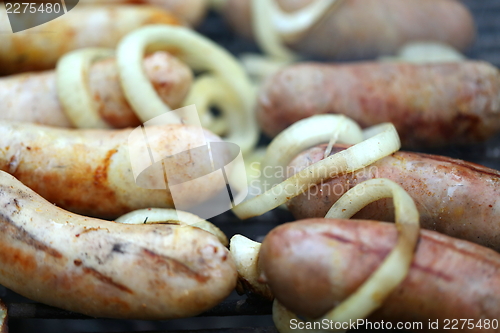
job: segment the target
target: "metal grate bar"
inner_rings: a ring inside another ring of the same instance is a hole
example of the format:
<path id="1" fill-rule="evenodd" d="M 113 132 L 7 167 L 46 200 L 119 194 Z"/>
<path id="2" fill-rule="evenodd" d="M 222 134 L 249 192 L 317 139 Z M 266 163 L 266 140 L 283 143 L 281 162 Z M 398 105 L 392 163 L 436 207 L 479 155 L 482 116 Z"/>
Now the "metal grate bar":
<path id="1" fill-rule="evenodd" d="M 90 319 L 97 319 L 85 315 L 68 311 L 38 303 L 7 303 L 8 314 L 10 319 Z M 246 315 L 267 315 L 271 314 L 272 304 L 268 302 L 259 301 L 250 299 L 242 299 L 244 300 L 230 301 L 225 301 L 208 311 L 199 315 L 199 317 L 220 317 Z M 98 318 L 101 319 L 108 319 L 106 318 Z"/>
<path id="2" fill-rule="evenodd" d="M 245 327 L 243 328 L 226 328 L 214 329 L 192 330 L 178 330 L 172 331 L 170 330 L 166 331 L 162 330 L 158 331 L 154 331 L 132 332 L 120 332 L 123 333 L 279 333 L 275 327 Z M 93 332 L 96 333 L 108 333 L 106 332 Z"/>

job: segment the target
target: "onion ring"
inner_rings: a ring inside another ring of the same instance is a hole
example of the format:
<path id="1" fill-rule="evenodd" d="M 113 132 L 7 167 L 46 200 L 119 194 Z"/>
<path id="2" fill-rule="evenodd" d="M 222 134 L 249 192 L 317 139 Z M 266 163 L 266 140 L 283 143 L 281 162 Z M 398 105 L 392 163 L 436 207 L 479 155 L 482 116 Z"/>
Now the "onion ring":
<path id="1" fill-rule="evenodd" d="M 197 70 L 206 70 L 226 84 L 228 94 L 233 93 L 241 103 L 243 118 L 238 120 L 238 125 L 245 131 L 239 135 L 245 138 L 247 147 L 254 147 L 258 138 L 258 130 L 253 111 L 254 100 L 253 87 L 242 67 L 234 57 L 215 43 L 188 28 L 163 25 L 150 25 L 136 30 L 122 39 L 117 50 L 117 61 L 122 87 L 129 102 L 142 121 L 146 121 L 171 110 L 158 96 L 143 70 L 141 61 L 147 51 L 160 50 L 170 51 L 193 68 Z"/>
<path id="2" fill-rule="evenodd" d="M 193 214 L 186 212 L 173 209 L 151 208 L 146 208 L 133 211 L 122 216 L 114 221 L 118 223 L 129 224 L 173 224 L 191 226 L 204 230 L 216 236 L 223 245 L 228 246 L 228 240 L 225 234 L 221 230 L 211 223 Z"/>
<path id="3" fill-rule="evenodd" d="M 292 42 L 297 40 L 331 10 L 343 0 L 317 0 L 303 8 L 293 13 L 286 13 L 276 4 L 275 0 L 252 0 L 253 31 L 259 45 L 266 53 L 276 58 L 287 60 L 293 60 L 297 56 L 285 46 L 283 42 Z"/>
<path id="4" fill-rule="evenodd" d="M 271 188 L 258 196 L 250 199 L 236 206 L 233 211 L 239 218 L 244 219 L 260 215 L 284 203 L 294 197 L 306 191 L 311 187 L 325 179 L 331 178 L 343 173 L 353 172 L 373 163 L 378 160 L 398 150 L 401 144 L 395 127 L 390 123 L 386 123 L 374 126 L 368 130 L 372 136 L 367 139 L 316 163 L 306 168 L 280 183 Z M 265 184 L 260 183 L 265 190 Z M 271 180 L 275 178 L 270 177 Z"/>
<path id="5" fill-rule="evenodd" d="M 190 93 L 184 102 L 184 105 L 188 105 L 195 104 L 203 126 L 218 135 L 222 135 L 228 132 L 224 139 L 227 141 L 237 144 L 245 154 L 252 150 L 254 146 L 254 142 L 247 140 L 251 134 L 245 122 L 246 117 L 244 105 L 241 102 L 235 95 L 226 93 L 231 89 L 220 76 L 206 74 L 199 77 L 194 83 Z M 209 110 L 211 105 L 219 107 L 222 112 L 222 117 L 218 118 L 213 117 Z"/>
<path id="6" fill-rule="evenodd" d="M 347 144 L 355 144 L 363 141 L 363 133 L 358 124 L 351 119 L 343 115 L 326 114 L 313 116 L 301 120 L 293 124 L 274 138 L 268 147 L 266 154 L 261 164 L 262 176 L 261 181 L 267 181 L 271 187 L 283 181 L 282 177 L 277 177 L 278 174 L 283 172 L 294 157 L 305 149 L 327 141 L 331 138 L 333 133 L 338 134 L 338 141 Z M 269 176 L 265 175 L 270 168 L 272 174 Z M 314 127 L 314 131 L 310 130 Z"/>
<path id="7" fill-rule="evenodd" d="M 236 265 L 239 279 L 244 281 L 243 291 L 245 291 L 245 287 L 251 290 L 261 296 L 271 300 L 274 298 L 267 284 L 259 282 L 260 275 L 260 271 L 258 268 L 258 257 L 261 246 L 261 244 L 241 235 L 237 234 L 230 239 L 230 251 Z"/>
<path id="8" fill-rule="evenodd" d="M 379 199 L 393 197 L 395 209 L 395 219 L 399 234 L 398 242 L 382 263 L 360 287 L 344 301 L 318 320 L 320 322 L 325 319 L 335 322 L 348 322 L 367 317 L 371 313 L 381 306 L 383 302 L 389 295 L 407 276 L 419 235 L 419 214 L 412 198 L 397 184 L 390 180 L 381 178 L 382 179 L 372 179 L 359 184 L 348 191 L 335 203 L 324 218 L 337 218 L 346 219 L 351 217 L 366 205 Z M 291 319 L 300 320 L 276 300 L 273 306 L 273 317 L 275 324 L 280 332 L 297 332 L 291 329 L 289 324 Z"/>
<path id="9" fill-rule="evenodd" d="M 93 97 L 89 90 L 88 77 L 88 72 L 91 64 L 98 60 L 114 56 L 114 50 L 106 48 L 88 48 L 70 52 L 61 58 L 58 62 L 56 70 L 56 75 L 58 95 L 61 104 L 66 114 L 73 125 L 79 128 L 111 128 L 100 116 Z"/>

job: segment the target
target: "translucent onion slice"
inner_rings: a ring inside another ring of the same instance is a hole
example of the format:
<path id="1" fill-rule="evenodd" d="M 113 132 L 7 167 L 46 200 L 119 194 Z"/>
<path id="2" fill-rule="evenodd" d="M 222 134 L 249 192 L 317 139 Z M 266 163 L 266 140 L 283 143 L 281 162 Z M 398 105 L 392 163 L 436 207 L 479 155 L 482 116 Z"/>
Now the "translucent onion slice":
<path id="1" fill-rule="evenodd" d="M 258 267 L 258 257 L 261 246 L 261 244 L 239 234 L 232 236 L 230 243 L 230 251 L 235 263 L 238 274 L 240 287 L 244 291 L 248 291 L 266 298 L 270 300 L 274 298 L 267 284 L 259 282 L 260 275 L 260 271 Z"/>
<path id="2" fill-rule="evenodd" d="M 111 128 L 101 117 L 90 90 L 88 82 L 88 72 L 91 64 L 96 61 L 114 56 L 114 50 L 106 48 L 87 48 L 68 53 L 59 60 L 56 69 L 56 79 L 59 99 L 67 116 L 74 126 L 80 128 Z"/>
<path id="3" fill-rule="evenodd" d="M 395 209 L 395 220 L 398 228 L 399 236 L 397 244 L 377 269 L 358 289 L 339 305 L 317 321 L 320 322 L 325 319 L 335 322 L 347 322 L 365 318 L 382 305 L 384 301 L 389 295 L 407 276 L 413 257 L 419 234 L 419 214 L 412 198 L 399 185 L 388 179 L 371 179 L 354 187 L 344 194 L 332 207 L 324 218 L 334 218 L 347 219 L 351 217 L 357 212 L 370 203 L 383 198 L 393 198 Z M 280 333 L 297 331 L 290 328 L 290 319 L 300 320 L 276 300 L 273 309 L 273 319 Z"/>
<path id="4" fill-rule="evenodd" d="M 271 18 L 274 26 L 285 42 L 294 42 L 301 38 L 303 34 L 316 24 L 332 10 L 344 0 L 316 0 L 305 7 L 291 13 L 283 12 L 274 0 L 269 0 L 271 11 Z"/>
<path id="5" fill-rule="evenodd" d="M 152 25 L 135 30 L 124 38 L 117 47 L 117 59 L 122 87 L 127 98 L 141 120 L 146 121 L 171 110 L 159 97 L 146 75 L 142 66 L 142 60 L 146 52 L 160 50 L 169 51 L 196 70 L 207 71 L 225 84 L 226 94 L 232 94 L 242 105 L 241 117 L 233 117 L 239 120 L 230 126 L 239 126 L 245 131 L 238 136 L 245 137 L 248 146 L 254 147 L 258 138 L 258 129 L 253 111 L 254 99 L 254 92 L 253 87 L 242 67 L 234 57 L 215 43 L 201 35 L 187 28 L 174 26 L 160 25 Z"/>
<path id="6" fill-rule="evenodd" d="M 223 245 L 228 246 L 228 240 L 225 234 L 221 230 L 211 223 L 193 214 L 186 212 L 173 209 L 151 208 L 146 209 L 142 209 L 136 210 L 121 216 L 115 222 L 127 224 L 169 224 L 188 225 L 202 229 L 216 236 Z"/>
<path id="7" fill-rule="evenodd" d="M 233 211 L 239 218 L 244 219 L 260 215 L 284 203 L 294 197 L 306 191 L 311 187 L 326 179 L 329 179 L 341 174 L 355 171 L 371 164 L 380 159 L 397 151 L 400 147 L 400 141 L 395 127 L 389 123 L 377 125 L 370 129 L 371 137 L 346 149 L 313 164 L 273 187 L 256 197 L 250 199 L 233 208 Z M 265 184 L 261 183 L 261 187 L 265 189 Z M 313 131 L 318 130 L 313 127 Z"/>
<path id="8" fill-rule="evenodd" d="M 327 142 L 331 139 L 332 135 L 337 135 L 337 141 L 342 143 L 351 144 L 355 144 L 363 141 L 363 133 L 358 124 L 351 119 L 345 116 L 328 114 L 329 115 L 317 115 L 298 121 L 283 131 L 277 136 L 273 140 L 268 147 L 267 152 L 261 164 L 261 181 L 266 183 L 264 188 L 273 186 L 283 181 L 283 176 L 289 163 L 300 153 L 306 149 L 321 143 Z"/>
<path id="9" fill-rule="evenodd" d="M 435 42 L 412 42 L 404 45 L 398 52 L 396 56 L 384 56 L 379 58 L 380 61 L 394 61 L 425 64 L 430 63 L 457 62 L 465 60 L 467 58 L 453 47 L 443 43 Z"/>
<path id="10" fill-rule="evenodd" d="M 221 77 L 208 74 L 199 77 L 194 83 L 189 95 L 184 102 L 184 105 L 188 105 L 195 104 L 202 122 L 202 126 L 219 135 L 227 134 L 224 139 L 239 145 L 244 154 L 250 152 L 254 146 L 254 142 L 247 139 L 254 135 L 254 129 L 246 123 L 247 116 L 245 113 L 245 107 L 239 98 L 233 94 L 227 94 L 231 89 Z M 216 118 L 210 114 L 210 106 L 216 106 L 220 109 L 222 113 L 221 117 Z"/>
<path id="11" fill-rule="evenodd" d="M 296 58 L 295 54 L 284 45 L 285 42 L 294 42 L 301 38 L 308 30 L 337 5 L 343 0 L 317 0 L 303 8 L 293 13 L 287 13 L 282 10 L 274 0 L 252 0 L 253 31 L 259 45 L 265 52 L 273 57 L 285 60 L 292 60 Z"/>
<path id="12" fill-rule="evenodd" d="M 6 333 L 8 332 L 7 319 L 7 308 L 4 303 L 0 300 L 0 333 Z"/>

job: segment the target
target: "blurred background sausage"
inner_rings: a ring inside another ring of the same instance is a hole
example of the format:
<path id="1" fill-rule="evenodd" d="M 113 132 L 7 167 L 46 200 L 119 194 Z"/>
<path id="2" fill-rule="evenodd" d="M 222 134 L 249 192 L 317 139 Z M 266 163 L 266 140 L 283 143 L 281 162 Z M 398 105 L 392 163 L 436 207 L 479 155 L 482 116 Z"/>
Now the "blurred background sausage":
<path id="1" fill-rule="evenodd" d="M 192 26 L 197 26 L 203 19 L 207 13 L 209 0 L 80 0 L 80 4 L 141 4 L 158 6 L 169 11 L 189 25 Z"/>
<path id="2" fill-rule="evenodd" d="M 5 7 L 0 6 L 0 51 L 0 75 L 4 75 L 27 71 L 44 70 L 54 68 L 58 59 L 67 52 L 84 47 L 103 47 L 114 48 L 122 37 L 135 29 L 145 25 L 156 24 L 178 25 L 181 23 L 179 19 L 169 12 L 158 7 L 150 6 L 128 6 L 124 5 L 118 6 L 103 6 L 77 6 L 66 14 L 47 23 L 21 32 L 12 33 Z"/>
<path id="3" fill-rule="evenodd" d="M 330 113 L 344 114 L 359 123 L 363 128 L 384 122 L 392 122 L 397 129 L 404 147 L 423 148 L 444 146 L 452 144 L 467 144 L 485 140 L 500 131 L 500 73 L 497 68 L 485 62 L 466 61 L 448 63 L 416 64 L 392 62 L 373 62 L 346 64 L 316 64 L 312 63 L 292 65 L 270 77 L 259 94 L 257 105 L 257 116 L 261 127 L 266 134 L 273 137 L 290 125 L 299 120 L 315 114 Z"/>
<path id="4" fill-rule="evenodd" d="M 37 123 L 44 125 L 62 127 L 73 127 L 58 99 L 58 92 L 56 84 L 56 75 L 53 70 L 41 73 L 27 73 L 0 78 L 0 119 Z M 139 126 L 141 122 L 131 108 L 124 95 L 120 84 L 118 72 L 114 59 L 107 59 L 96 63 L 91 66 L 88 79 L 90 93 L 94 98 L 100 117 L 112 127 L 118 128 Z M 191 87 L 192 75 L 190 68 L 173 56 L 165 52 L 157 52 L 145 58 L 144 63 L 145 71 L 157 92 L 164 102 L 173 109 L 180 107 Z"/>
<path id="5" fill-rule="evenodd" d="M 290 46 L 294 49 L 305 54 L 333 59 L 344 58 L 366 58 L 392 54 L 405 44 L 412 41 L 434 41 L 448 44 L 460 50 L 467 48 L 473 40 L 475 33 L 475 29 L 472 16 L 463 4 L 458 1 L 450 0 L 345 0 L 332 12 L 303 36 L 299 41 Z M 223 11 L 225 18 L 232 28 L 245 37 L 252 37 L 251 1 L 228 0 Z M 283 11 L 295 11 L 313 2 L 313 0 L 277 0 Z"/>

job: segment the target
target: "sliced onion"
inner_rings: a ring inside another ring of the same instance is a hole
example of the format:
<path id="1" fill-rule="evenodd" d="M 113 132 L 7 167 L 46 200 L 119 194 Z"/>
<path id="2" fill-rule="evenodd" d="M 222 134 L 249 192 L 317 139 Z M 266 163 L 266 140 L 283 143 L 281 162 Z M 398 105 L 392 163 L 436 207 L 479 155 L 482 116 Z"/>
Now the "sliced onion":
<path id="1" fill-rule="evenodd" d="M 293 63 L 292 61 L 286 60 L 281 60 L 273 58 L 268 57 L 260 54 L 255 54 L 248 53 L 242 54 L 239 58 L 241 63 L 245 70 L 256 86 L 256 87 L 260 87 L 261 83 L 269 77 L 277 72 L 283 68 Z"/>
<path id="2" fill-rule="evenodd" d="M 419 234 L 419 214 L 413 200 L 401 186 L 388 179 L 372 179 L 357 185 L 344 194 L 332 207 L 324 218 L 335 218 L 346 219 L 351 217 L 357 212 L 370 203 L 383 198 L 393 198 L 395 209 L 395 219 L 399 235 L 397 244 L 377 269 L 358 289 L 339 305 L 317 321 L 325 320 L 336 322 L 347 322 L 365 318 L 382 305 L 384 301 L 389 295 L 405 278 L 409 271 Z M 294 314 L 287 310 L 275 300 L 273 311 L 273 318 L 280 333 L 296 331 L 290 329 L 290 320 L 294 319 L 300 321 Z"/>
<path id="3" fill-rule="evenodd" d="M 242 279 L 244 284 L 243 288 L 251 289 L 252 292 L 270 300 L 274 298 L 267 284 L 259 282 L 260 275 L 260 271 L 258 268 L 258 257 L 261 246 L 261 244 L 239 234 L 232 236 L 230 243 L 230 251 L 235 263 L 240 282 Z"/>
<path id="4" fill-rule="evenodd" d="M 275 186 L 256 197 L 250 199 L 233 208 L 233 211 L 239 218 L 244 219 L 260 215 L 284 203 L 294 197 L 306 191 L 311 187 L 325 179 L 329 179 L 341 174 L 355 171 L 371 164 L 380 159 L 397 151 L 400 147 L 400 141 L 395 127 L 389 123 L 385 123 L 372 127 L 369 132 L 374 135 L 369 138 L 346 149 L 315 163 Z M 277 163 L 286 163 L 286 161 L 280 161 Z M 312 131 L 318 130 L 313 126 Z"/>
<path id="5" fill-rule="evenodd" d="M 249 139 L 254 133 L 255 129 L 247 125 L 246 121 L 247 117 L 244 106 L 239 98 L 233 94 L 227 94 L 231 89 L 221 77 L 207 74 L 197 78 L 189 94 L 183 105 L 188 105 L 195 104 L 202 121 L 202 126 L 219 135 L 227 133 L 224 137 L 225 140 L 239 145 L 244 154 L 249 153 L 253 148 L 256 143 Z M 222 116 L 217 118 L 213 117 L 209 111 L 210 106 L 217 106 L 222 112 Z"/>
<path id="6" fill-rule="evenodd" d="M 261 164 L 261 182 L 267 182 L 271 187 L 277 184 L 284 180 L 279 175 L 283 175 L 289 163 L 300 153 L 306 149 L 321 143 L 328 142 L 335 133 L 339 142 L 349 144 L 355 144 L 363 141 L 363 133 L 358 124 L 351 119 L 345 116 L 328 114 L 329 115 L 317 115 L 298 121 L 283 131 L 277 136 L 273 140 L 268 147 L 267 152 Z"/>
<path id="7" fill-rule="evenodd" d="M 277 4 L 275 0 L 269 0 L 271 8 L 271 18 L 274 26 L 285 42 L 294 42 L 300 39 L 310 28 L 316 24 L 332 10 L 344 0 L 316 0 L 305 7 L 291 13 L 284 12 Z"/>
<path id="8" fill-rule="evenodd" d="M 151 208 L 143 209 L 136 210 L 121 216 L 115 222 L 126 224 L 170 224 L 187 225 L 199 228 L 208 232 L 216 236 L 223 245 L 228 246 L 228 240 L 224 233 L 221 230 L 211 223 L 193 214 L 186 212 L 173 209 Z"/>
<path id="9" fill-rule="evenodd" d="M 239 102 L 241 106 L 241 117 L 234 117 L 239 120 L 230 126 L 238 126 L 245 131 L 238 136 L 244 137 L 247 146 L 254 147 L 258 138 L 258 130 L 253 111 L 254 99 L 253 86 L 238 61 L 230 54 L 215 43 L 188 28 L 163 25 L 151 25 L 136 30 L 124 38 L 120 43 L 117 50 L 117 61 L 123 90 L 132 107 L 142 121 L 146 121 L 171 110 L 159 97 L 146 75 L 142 66 L 142 60 L 146 52 L 160 50 L 169 51 L 196 70 L 205 70 L 225 84 L 227 94 L 232 94 Z"/>
<path id="10" fill-rule="evenodd" d="M 259 45 L 266 53 L 273 57 L 285 60 L 292 60 L 296 58 L 295 54 L 284 45 L 285 42 L 294 42 L 301 38 L 308 30 L 337 5 L 343 0 L 317 0 L 303 8 L 293 13 L 287 13 L 282 10 L 274 0 L 252 0 L 253 31 Z"/>
<path id="11" fill-rule="evenodd" d="M 413 42 L 404 45 L 398 52 L 397 56 L 389 57 L 380 57 L 379 60 L 384 61 L 395 61 L 424 64 L 429 63 L 457 62 L 465 60 L 467 58 L 457 50 L 451 46 L 443 43 L 435 42 Z"/>
<path id="12" fill-rule="evenodd" d="M 61 104 L 67 116 L 74 126 L 80 128 L 111 128 L 100 116 L 93 97 L 90 91 L 88 80 L 88 72 L 91 64 L 98 60 L 114 56 L 114 50 L 106 48 L 87 48 L 68 53 L 59 60 L 56 69 L 56 75 L 58 95 Z"/>

